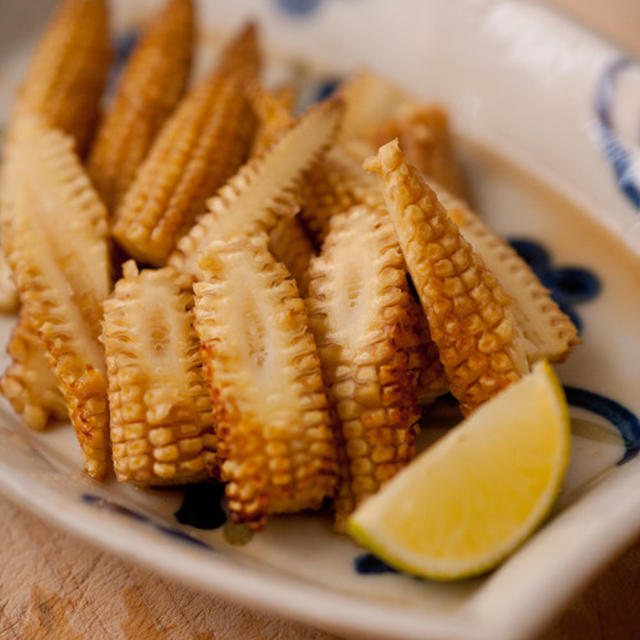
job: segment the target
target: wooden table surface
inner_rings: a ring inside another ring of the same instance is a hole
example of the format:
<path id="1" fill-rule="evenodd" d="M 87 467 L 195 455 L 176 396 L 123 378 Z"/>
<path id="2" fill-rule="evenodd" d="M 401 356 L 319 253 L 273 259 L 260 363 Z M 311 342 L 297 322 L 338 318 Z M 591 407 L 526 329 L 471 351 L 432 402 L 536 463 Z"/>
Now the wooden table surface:
<path id="1" fill-rule="evenodd" d="M 103 640 L 329 640 L 332 636 L 305 626 L 253 611 L 169 581 L 61 532 L 0 497 L 0 639 L 48 640 L 52 639 L 79 640 L 98 638 Z M 538 640 L 632 640 L 640 637 L 640 614 L 637 609 L 640 592 L 640 539 L 602 574 L 579 596 Z M 551 0 L 555 4 L 640 56 L 640 0 Z"/>

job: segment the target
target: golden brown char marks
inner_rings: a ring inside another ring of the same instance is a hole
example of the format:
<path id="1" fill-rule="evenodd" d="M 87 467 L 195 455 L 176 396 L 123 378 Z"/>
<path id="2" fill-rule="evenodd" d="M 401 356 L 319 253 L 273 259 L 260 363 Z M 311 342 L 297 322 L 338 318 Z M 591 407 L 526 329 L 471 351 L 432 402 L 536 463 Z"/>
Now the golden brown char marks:
<path id="1" fill-rule="evenodd" d="M 407 164 L 397 142 L 393 141 L 380 149 L 376 160 L 368 161 L 368 168 L 379 173 L 386 200 L 407 265 L 429 323 L 431 336 L 438 348 L 453 394 L 460 402 L 462 411 L 468 413 L 528 371 L 524 340 L 516 323 L 511 300 L 491 272 L 466 241 L 437 198 L 416 169 Z"/>
<path id="2" fill-rule="evenodd" d="M 203 279 L 195 285 L 196 305 L 196 329 L 202 345 L 202 357 L 213 404 L 221 458 L 223 479 L 228 481 L 226 493 L 233 522 L 247 522 L 254 529 L 262 529 L 269 514 L 294 512 L 320 507 L 324 498 L 333 495 L 338 473 L 335 447 L 315 343 L 309 330 L 306 312 L 295 283 L 283 265 L 275 261 L 267 249 L 267 235 L 263 233 L 250 237 L 241 236 L 213 241 L 201 258 Z"/>
<path id="3" fill-rule="evenodd" d="M 12 359 L 0 382 L 0 390 L 29 427 L 39 431 L 44 430 L 51 422 L 67 419 L 66 405 L 57 385 L 57 381 L 45 357 L 44 345 L 28 324 L 26 316 L 22 313 L 12 333 L 7 350 Z"/>
<path id="4" fill-rule="evenodd" d="M 302 297 L 306 297 L 308 292 L 309 276 L 308 268 L 311 260 L 315 254 L 314 246 L 300 221 L 299 216 L 282 219 L 269 234 L 269 249 L 276 259 L 284 264 L 295 280 Z"/>
<path id="5" fill-rule="evenodd" d="M 248 27 L 227 46 L 212 74 L 203 80 L 185 97 L 159 132 L 148 154 L 115 214 L 112 233 L 117 242 L 136 259 L 161 267 L 175 246 L 178 239 L 190 229 L 198 215 L 204 211 L 207 198 L 236 171 L 246 159 L 255 128 L 255 119 L 244 96 L 244 85 L 254 80 L 260 65 L 254 27 Z"/>
<path id="6" fill-rule="evenodd" d="M 164 8 L 151 22 L 127 62 L 112 102 L 98 129 L 88 162 L 88 170 L 94 184 L 110 212 L 114 211 L 134 179 L 136 171 L 146 156 L 156 135 L 185 92 L 189 76 L 193 54 L 194 22 L 192 0 L 169 0 Z"/>
<path id="7" fill-rule="evenodd" d="M 124 265 L 124 276 L 116 285 L 113 295 L 105 301 L 102 341 L 105 347 L 109 389 L 110 428 L 114 469 L 118 480 L 142 486 L 171 485 L 198 481 L 214 475 L 216 465 L 216 438 L 213 428 L 212 412 L 199 355 L 199 344 L 193 328 L 192 277 L 175 272 L 172 268 L 138 271 L 132 260 Z"/>
<path id="8" fill-rule="evenodd" d="M 12 130 L 23 116 L 40 116 L 51 127 L 60 129 L 74 137 L 77 152 L 82 155 L 87 151 L 99 116 L 100 102 L 111 59 L 108 26 L 107 0 L 65 0 L 60 7 L 41 38 L 20 87 L 12 113 L 8 137 L 12 137 Z"/>
<path id="9" fill-rule="evenodd" d="M 371 135 L 372 144 L 377 148 L 397 137 L 401 148 L 405 154 L 408 162 L 422 173 L 424 177 L 441 185 L 450 193 L 465 201 L 469 201 L 469 190 L 462 169 L 455 156 L 453 141 L 446 112 L 441 106 L 430 104 L 417 104 L 404 107 L 396 116 L 380 123 Z"/>
<path id="10" fill-rule="evenodd" d="M 387 211 L 360 206 L 334 217 L 321 255 L 313 260 L 310 269 L 310 294 L 307 300 L 311 327 L 317 341 L 324 378 L 337 423 L 339 444 L 342 448 L 342 477 L 335 503 L 337 529 L 342 530 L 347 516 L 365 497 L 374 493 L 412 458 L 420 409 L 417 404 L 416 387 L 421 365 L 421 337 L 418 332 L 415 304 L 408 289 L 404 261 Z"/>
<path id="11" fill-rule="evenodd" d="M 102 313 L 101 304 L 110 287 L 106 237 L 106 212 L 73 150 L 73 141 L 59 132 L 34 125 L 22 130 L 19 142 L 11 144 L 3 200 L 3 240 L 8 261 L 13 270 L 25 318 L 45 346 L 47 359 L 56 377 L 83 453 L 87 474 L 100 479 L 106 473 L 108 456 L 108 422 L 103 352 L 97 340 Z"/>
<path id="12" fill-rule="evenodd" d="M 177 269 L 198 277 L 200 273 L 198 262 L 199 257 L 213 239 L 248 231 L 250 227 L 271 230 L 279 219 L 294 215 L 298 209 L 299 186 L 306 173 L 318 162 L 331 142 L 338 128 L 343 106 L 340 101 L 332 99 L 311 108 L 292 125 L 263 155 L 250 160 L 207 203 L 209 212 L 201 216 L 190 232 L 179 241 L 177 248 L 170 257 L 169 263 Z"/>
<path id="13" fill-rule="evenodd" d="M 549 290 L 543 285 L 533 271 L 508 243 L 491 230 L 466 204 L 450 194 L 438 185 L 434 185 L 440 200 L 464 237 L 495 275 L 506 292 L 513 300 L 515 318 L 524 335 L 526 352 L 530 363 L 546 358 L 553 362 L 565 361 L 573 347 L 581 343 L 577 329 L 569 317 L 561 311 L 556 302 L 551 298 Z"/>

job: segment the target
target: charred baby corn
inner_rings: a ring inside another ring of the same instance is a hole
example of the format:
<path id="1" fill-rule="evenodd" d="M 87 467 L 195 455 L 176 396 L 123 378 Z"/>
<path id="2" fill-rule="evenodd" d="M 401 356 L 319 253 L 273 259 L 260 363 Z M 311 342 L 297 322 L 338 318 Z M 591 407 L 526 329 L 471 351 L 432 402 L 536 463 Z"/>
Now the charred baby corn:
<path id="1" fill-rule="evenodd" d="M 312 237 L 317 247 L 321 247 L 328 232 L 332 216 L 346 211 L 354 205 L 363 204 L 374 208 L 384 203 L 378 182 L 365 172 L 358 163 L 339 149 L 331 149 L 309 175 L 303 184 L 301 192 L 301 218 Z"/>
<path id="2" fill-rule="evenodd" d="M 15 410 L 29 427 L 36 430 L 44 430 L 51 420 L 64 420 L 67 416 L 66 405 L 57 385 L 57 381 L 46 359 L 44 345 L 28 324 L 24 314 L 22 314 L 12 334 L 7 350 L 13 360 L 0 381 L 0 389 Z"/>
<path id="3" fill-rule="evenodd" d="M 40 41 L 23 80 L 12 112 L 9 137 L 16 123 L 25 115 L 42 117 L 49 126 L 63 130 L 75 139 L 77 152 L 82 156 L 86 152 L 98 120 L 100 102 L 111 59 L 106 0 L 64 0 Z"/>
<path id="4" fill-rule="evenodd" d="M 259 121 L 257 132 L 252 147 L 251 156 L 261 155 L 279 138 L 283 131 L 291 125 L 295 119 L 292 113 L 290 100 L 287 94 L 279 95 L 270 93 L 258 83 L 247 88 L 247 95 L 252 108 Z"/>
<path id="5" fill-rule="evenodd" d="M 97 132 L 88 162 L 88 171 L 96 188 L 111 213 L 116 207 L 133 181 L 137 169 L 144 159 L 158 131 L 183 95 L 186 88 L 191 66 L 194 34 L 192 0 L 169 0 L 164 8 L 151 23 L 146 32 L 126 63 L 115 97 Z"/>
<path id="6" fill-rule="evenodd" d="M 342 102 L 330 100 L 313 107 L 289 129 L 264 154 L 249 161 L 219 191 L 207 204 L 209 212 L 201 216 L 190 232 L 180 240 L 169 261 L 176 269 L 199 276 L 198 258 L 214 238 L 222 238 L 257 224 L 268 230 L 274 226 L 279 218 L 294 215 L 298 209 L 299 186 L 304 175 L 316 164 L 331 142 L 337 130 L 342 112 Z"/>
<path id="7" fill-rule="evenodd" d="M 11 156 L 8 162 L 10 179 L 5 182 L 3 193 L 3 217 L 10 219 L 5 224 L 5 249 L 21 299 L 24 316 L 45 347 L 48 362 L 56 377 L 84 456 L 85 470 L 95 478 L 101 478 L 106 471 L 108 456 L 108 421 L 104 356 L 97 339 L 102 311 L 101 305 L 110 288 L 106 235 L 106 212 L 74 152 L 72 139 L 57 131 L 34 126 L 28 135 L 24 129 L 19 143 L 11 144 Z"/>
<path id="8" fill-rule="evenodd" d="M 215 472 L 216 438 L 213 431 L 211 407 L 200 361 L 199 344 L 193 328 L 192 278 L 185 274 L 179 274 L 169 267 L 158 270 L 144 270 L 139 273 L 133 261 L 124 264 L 124 276 L 116 285 L 113 295 L 105 301 L 102 341 L 105 348 L 109 388 L 110 425 L 113 465 L 118 480 L 142 486 L 169 485 L 200 481 Z"/>
<path id="9" fill-rule="evenodd" d="M 191 228 L 197 215 L 205 210 L 206 199 L 237 170 L 247 156 L 256 123 L 244 95 L 244 85 L 255 78 L 259 64 L 254 28 L 246 28 L 227 48 L 212 75 L 200 82 L 183 100 L 159 132 L 148 154 L 115 214 L 112 235 L 129 254 L 141 261 L 160 266 L 164 264 L 179 238 Z"/>
<path id="10" fill-rule="evenodd" d="M 429 180 L 434 180 L 452 194 L 465 201 L 469 201 L 469 193 L 463 172 L 455 157 L 452 137 L 450 132 L 447 114 L 442 108 L 436 105 L 425 105 L 417 104 L 403 108 L 397 116 L 380 123 L 371 136 L 373 145 L 377 148 L 395 138 L 399 138 L 400 146 L 410 164 L 415 167 Z"/>
<path id="11" fill-rule="evenodd" d="M 543 359 L 558 362 L 565 360 L 574 346 L 580 343 L 577 329 L 569 317 L 561 311 L 557 304 L 551 297 L 549 291 L 526 263 L 509 244 L 497 235 L 463 202 L 450 194 L 438 185 L 433 184 L 439 198 L 451 219 L 456 223 L 462 235 L 498 279 L 507 294 L 512 298 L 516 320 L 524 336 L 526 352 L 530 363 Z"/>
<path id="12" fill-rule="evenodd" d="M 320 506 L 324 498 L 333 494 L 338 472 L 335 447 L 316 347 L 308 328 L 306 312 L 296 286 L 284 266 L 276 262 L 267 249 L 267 235 L 260 233 L 250 237 L 240 236 L 212 242 L 201 258 L 203 279 L 194 286 L 196 301 L 196 329 L 202 345 L 202 357 L 213 403 L 224 479 L 228 480 L 226 491 L 230 513 L 234 522 L 245 522 L 255 529 L 263 528 L 269 514 L 299 511 Z"/>
<path id="13" fill-rule="evenodd" d="M 310 294 L 307 300 L 311 329 L 316 338 L 323 373 L 331 405 L 336 415 L 339 429 L 338 446 L 343 446 L 343 461 L 341 480 L 335 502 L 337 530 L 342 530 L 346 517 L 365 497 L 374 493 L 412 458 L 420 410 L 417 404 L 416 387 L 421 365 L 420 340 L 416 324 L 415 303 L 409 291 L 403 259 L 392 224 L 385 210 L 360 206 L 334 217 L 321 255 L 313 260 L 310 269 Z"/>
<path id="14" fill-rule="evenodd" d="M 315 253 L 314 247 L 298 217 L 284 218 L 273 228 L 269 235 L 269 249 L 278 262 L 282 262 L 294 278 L 302 297 L 306 297 L 308 292 L 309 276 L 309 264 Z"/>
<path id="15" fill-rule="evenodd" d="M 415 168 L 407 164 L 396 140 L 380 148 L 377 158 L 367 161 L 367 168 L 379 173 L 385 197 L 407 265 L 429 323 L 431 336 L 438 348 L 453 394 L 459 400 L 463 413 L 468 413 L 528 371 L 524 340 L 515 320 L 512 302 L 491 272 L 464 238 L 436 196 Z"/>

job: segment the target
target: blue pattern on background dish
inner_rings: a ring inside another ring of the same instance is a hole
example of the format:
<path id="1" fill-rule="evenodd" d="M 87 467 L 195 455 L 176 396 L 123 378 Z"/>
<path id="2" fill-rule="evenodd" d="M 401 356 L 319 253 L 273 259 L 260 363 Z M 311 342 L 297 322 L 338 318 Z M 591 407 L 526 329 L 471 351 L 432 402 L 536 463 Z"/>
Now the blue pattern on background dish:
<path id="1" fill-rule="evenodd" d="M 612 111 L 614 102 L 616 80 L 621 73 L 633 66 L 633 62 L 627 58 L 619 58 L 610 64 L 605 70 L 601 76 L 596 89 L 596 113 L 598 121 L 600 139 L 604 152 L 612 167 L 619 187 L 624 195 L 636 209 L 640 209 L 640 187 L 637 180 L 637 158 L 635 162 L 629 147 L 621 138 L 615 124 Z M 637 140 L 631 143 L 637 144 Z"/>
<path id="2" fill-rule="evenodd" d="M 126 507 L 116 502 L 91 493 L 83 493 L 81 497 L 82 501 L 97 508 L 121 515 L 142 523 L 149 524 L 158 531 L 177 539 L 210 550 L 215 550 L 210 545 L 180 529 L 173 528 L 166 525 L 161 522 L 128 507 Z"/>
<path id="3" fill-rule="evenodd" d="M 321 3 L 321 0 L 275 0 L 276 4 L 280 9 L 289 14 L 298 17 L 305 17 L 310 15 L 318 8 Z"/>
<path id="4" fill-rule="evenodd" d="M 582 328 L 582 320 L 573 306 L 591 301 L 597 297 L 601 290 L 601 285 L 597 276 L 591 271 L 583 267 L 554 267 L 549 252 L 539 241 L 535 241 L 528 238 L 514 238 L 509 241 L 513 248 L 530 267 L 546 287 L 550 289 L 551 295 L 563 312 L 567 314 L 580 332 Z"/>

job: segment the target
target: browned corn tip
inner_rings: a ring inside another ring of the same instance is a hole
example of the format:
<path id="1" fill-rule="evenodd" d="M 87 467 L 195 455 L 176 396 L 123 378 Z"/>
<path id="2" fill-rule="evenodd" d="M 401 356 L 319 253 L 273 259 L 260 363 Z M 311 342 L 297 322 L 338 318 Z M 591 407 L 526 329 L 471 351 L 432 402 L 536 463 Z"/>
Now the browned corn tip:
<path id="1" fill-rule="evenodd" d="M 450 130 L 446 111 L 438 105 L 412 105 L 401 110 L 398 115 L 382 122 L 376 127 L 371 137 L 373 145 L 377 148 L 395 138 L 399 139 L 400 145 L 409 163 L 420 171 L 426 178 L 434 180 L 452 194 L 464 200 L 469 201 L 469 190 L 461 167 L 455 156 L 453 140 Z"/>
<path id="2" fill-rule="evenodd" d="M 202 257 L 203 279 L 194 286 L 196 298 L 196 330 L 201 341 L 204 366 L 210 389 L 220 444 L 223 478 L 227 480 L 226 494 L 233 522 L 248 522 L 253 529 L 261 528 L 270 514 L 299 511 L 319 507 L 325 497 L 332 495 L 338 475 L 335 449 L 316 347 L 308 328 L 306 312 L 295 283 L 283 265 L 275 261 L 268 250 L 266 233 L 249 237 L 241 236 L 213 241 Z"/>
<path id="3" fill-rule="evenodd" d="M 216 438 L 213 428 L 213 417 L 199 354 L 199 345 L 193 326 L 192 277 L 175 272 L 172 268 L 138 271 L 132 260 L 124 265 L 124 276 L 116 285 L 113 295 L 105 301 L 102 341 L 105 347 L 109 391 L 110 425 L 113 466 L 118 480 L 142 486 L 172 485 L 198 481 L 213 475 L 216 469 Z"/>
<path id="4" fill-rule="evenodd" d="M 416 169 L 407 164 L 397 142 L 393 141 L 380 149 L 376 160 L 368 161 L 367 167 L 379 173 L 387 203 L 408 268 L 427 317 L 432 338 L 439 349 L 440 357 L 451 386 L 451 392 L 461 402 L 461 411 L 468 413 L 528 371 L 524 340 L 514 318 L 512 302 L 488 268 L 461 235 L 457 227 Z"/>
<path id="5" fill-rule="evenodd" d="M 27 323 L 24 314 L 21 314 L 19 321 L 12 333 L 7 349 L 12 361 L 0 382 L 0 389 L 15 410 L 29 427 L 36 430 L 44 430 L 52 420 L 64 420 L 67 416 L 66 406 L 58 388 L 56 379 L 45 357 L 43 344 Z"/>
<path id="6" fill-rule="evenodd" d="M 308 293 L 309 275 L 308 269 L 310 261 L 315 254 L 314 247 L 298 217 L 285 218 L 280 221 L 269 234 L 269 249 L 276 259 L 284 264 L 295 280 L 301 295 L 304 299 Z"/>
<path id="7" fill-rule="evenodd" d="M 301 190 L 301 208 L 300 216 L 317 246 L 321 247 L 329 231 L 330 222 L 333 215 L 344 212 L 354 205 L 362 204 L 375 208 L 384 202 L 379 185 L 352 159 L 335 148 L 328 152 L 323 160 L 310 173 Z"/>
<path id="8" fill-rule="evenodd" d="M 241 28 L 221 51 L 219 57 L 219 61 L 213 75 L 242 73 L 249 84 L 255 82 L 260 71 L 262 60 L 259 43 L 258 28 L 254 22 L 249 21 Z"/>
<path id="9" fill-rule="evenodd" d="M 35 127 L 21 132 L 20 140 L 11 143 L 4 174 L 2 198 L 3 242 L 21 299 L 24 316 L 45 347 L 48 362 L 56 377 L 83 453 L 86 472 L 100 479 L 106 471 L 108 456 L 108 422 L 103 353 L 96 339 L 95 319 L 101 317 L 101 303 L 109 288 L 106 236 L 106 213 L 72 149 L 74 143 L 62 133 Z"/>
<path id="10" fill-rule="evenodd" d="M 360 206 L 334 217 L 321 255 L 313 260 L 310 269 L 310 294 L 307 300 L 311 328 L 316 338 L 324 377 L 339 429 L 338 441 L 343 447 L 342 479 L 335 502 L 337 530 L 343 530 L 345 518 L 367 496 L 376 492 L 382 484 L 408 463 L 414 452 L 415 426 L 420 414 L 416 396 L 416 386 L 422 362 L 420 351 L 423 341 L 417 330 L 415 304 L 409 291 L 403 258 L 387 211 Z"/>
<path id="11" fill-rule="evenodd" d="M 106 0 L 66 0 L 60 7 L 41 38 L 20 88 L 11 118 L 9 138 L 16 122 L 24 115 L 39 115 L 52 127 L 61 129 L 74 137 L 79 154 L 83 155 L 88 148 L 99 114 L 100 101 L 109 68 L 111 55 L 110 49 Z"/>
<path id="12" fill-rule="evenodd" d="M 156 135 L 185 92 L 191 67 L 194 35 L 192 0 L 169 0 L 163 9 L 148 26 L 146 32 L 126 63 L 115 97 L 100 125 L 88 161 L 88 172 L 110 212 L 114 210 L 133 181 L 137 169 L 144 159 Z"/>
<path id="13" fill-rule="evenodd" d="M 281 97 L 268 91 L 259 84 L 255 83 L 247 87 L 247 97 L 258 120 L 258 129 L 252 147 L 251 156 L 262 155 L 281 135 L 283 131 L 290 127 L 294 120 L 289 99 L 286 93 Z"/>
<path id="14" fill-rule="evenodd" d="M 181 239 L 168 262 L 177 269 L 197 276 L 201 273 L 198 263 L 199 257 L 213 239 L 242 232 L 257 225 L 264 229 L 271 229 L 280 218 L 294 215 L 298 208 L 299 186 L 306 173 L 318 162 L 330 144 L 339 124 L 343 106 L 341 102 L 333 99 L 313 107 L 296 121 L 263 155 L 252 159 L 239 170 L 207 203 L 209 212 L 201 217 L 188 234 Z"/>
<path id="15" fill-rule="evenodd" d="M 375 151 L 371 146 L 370 136 L 378 125 L 384 120 L 392 117 L 405 106 L 417 103 L 413 97 L 394 83 L 380 76 L 368 71 L 360 71 L 347 80 L 339 89 L 339 95 L 345 100 L 346 108 L 340 133 L 338 137 L 337 144 L 360 161 L 368 154 Z"/>
<path id="16" fill-rule="evenodd" d="M 575 345 L 580 344 L 577 329 L 569 317 L 561 311 L 556 302 L 551 298 L 550 293 L 527 264 L 508 243 L 492 231 L 467 205 L 448 193 L 438 185 L 434 185 L 441 201 L 450 216 L 458 226 L 461 233 L 498 279 L 507 294 L 512 298 L 516 320 L 525 338 L 525 347 L 530 364 L 543 358 L 555 362 L 560 362 L 566 359 Z"/>
<path id="17" fill-rule="evenodd" d="M 119 244 L 136 259 L 160 266 L 164 264 L 179 238 L 191 228 L 197 215 L 204 211 L 207 198 L 239 168 L 246 158 L 255 128 L 255 120 L 244 95 L 244 86 L 255 79 L 259 63 L 254 27 L 249 26 L 226 47 L 213 73 L 202 81 L 186 96 L 158 134 L 145 160 L 140 166 L 135 179 L 115 213 L 112 234 Z"/>

